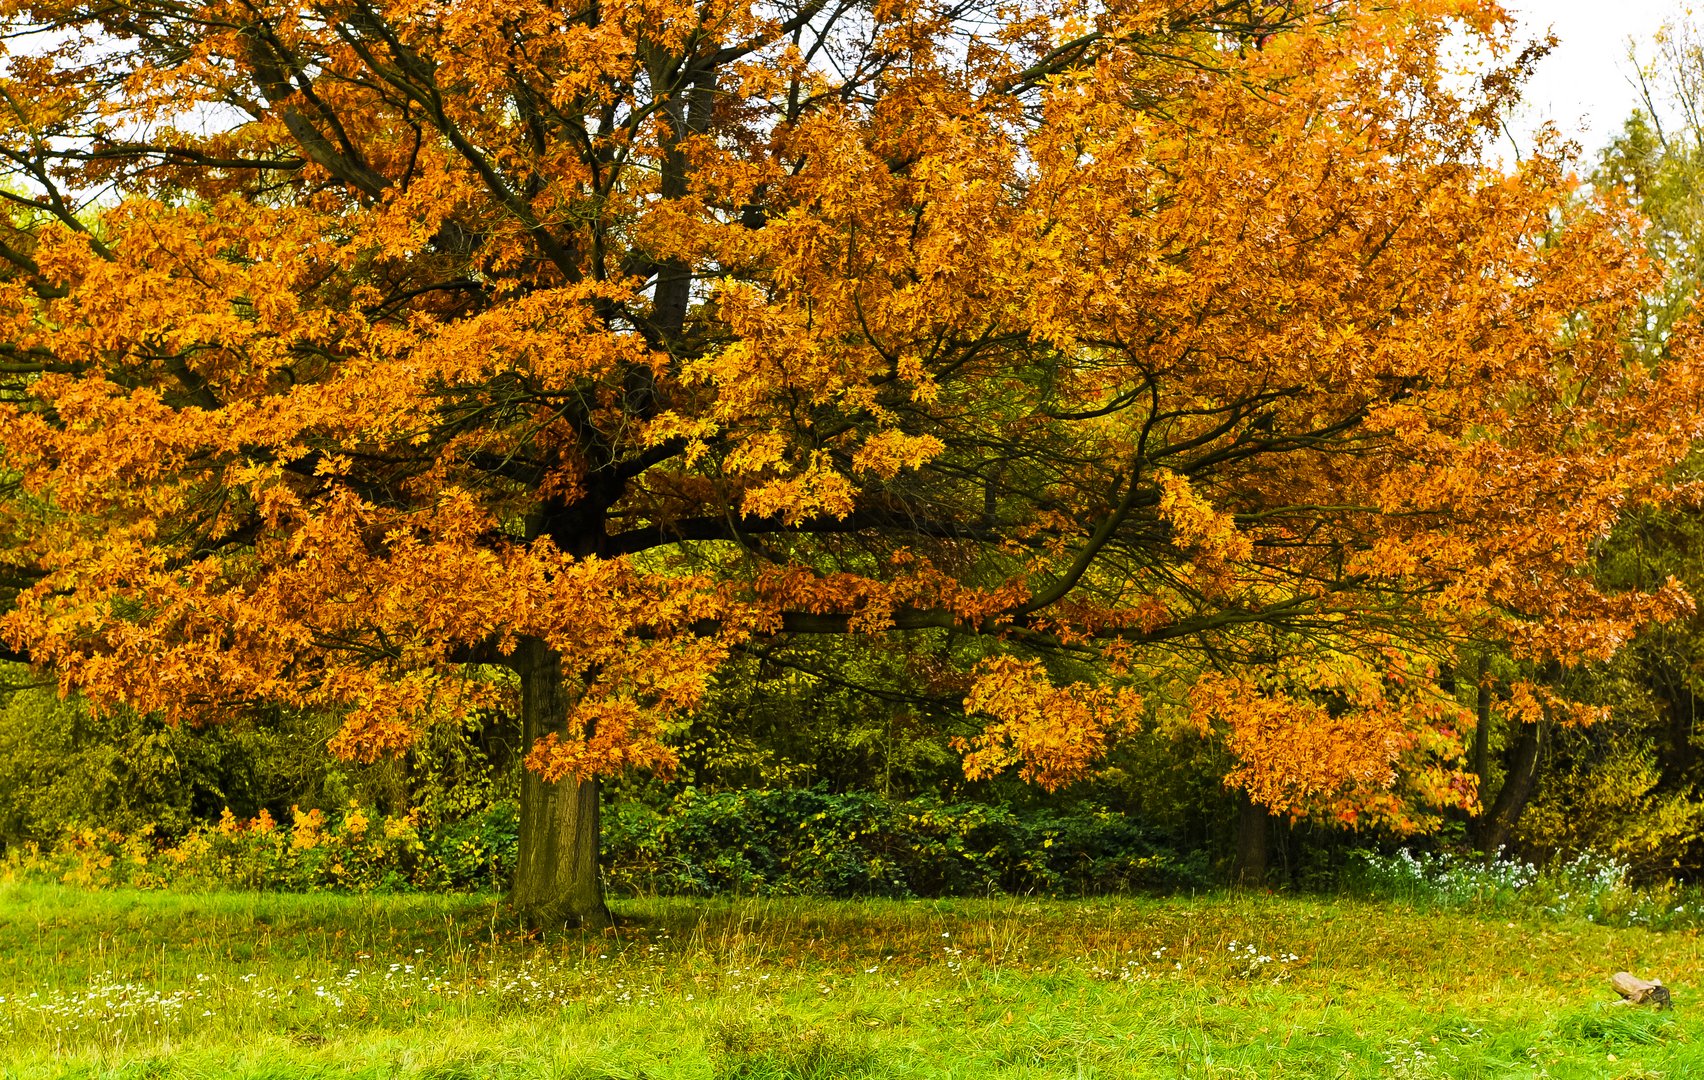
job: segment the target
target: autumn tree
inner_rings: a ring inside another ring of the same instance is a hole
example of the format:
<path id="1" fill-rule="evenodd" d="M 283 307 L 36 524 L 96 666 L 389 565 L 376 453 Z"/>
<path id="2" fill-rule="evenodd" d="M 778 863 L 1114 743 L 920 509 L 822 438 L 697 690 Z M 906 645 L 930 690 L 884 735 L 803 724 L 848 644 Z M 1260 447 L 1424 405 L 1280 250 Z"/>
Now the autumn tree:
<path id="1" fill-rule="evenodd" d="M 1704 692 L 1704 623 L 1696 613 L 1646 628 L 1610 663 L 1566 674 L 1571 695 L 1604 703 L 1609 722 L 1583 730 L 1552 729 L 1543 755 L 1532 752 L 1538 733 L 1530 724 L 1508 732 L 1508 777 L 1531 776 L 1523 786 L 1534 802 L 1525 819 L 1501 822 L 1500 838 L 1515 836 L 1522 847 L 1540 853 L 1590 848 L 1623 859 L 1641 874 L 1696 874 L 1704 860 L 1697 841 L 1704 816 L 1704 767 L 1697 721 L 1699 698 Z M 1617 192 L 1637 206 L 1636 237 L 1665 268 L 1630 324 L 1626 348 L 1649 367 L 1673 364 L 1673 352 L 1688 349 L 1704 272 L 1704 41 L 1697 26 L 1683 21 L 1668 24 L 1646 48 L 1641 70 L 1642 103 L 1598 156 L 1589 182 L 1601 192 Z M 1704 585 L 1704 511 L 1695 492 L 1704 458 L 1696 451 L 1675 469 L 1674 482 L 1686 485 L 1688 496 L 1631 510 L 1598 550 L 1596 573 L 1602 582 L 1619 589 L 1651 588 L 1672 575 L 1694 594 Z"/>
<path id="2" fill-rule="evenodd" d="M 95 698 L 202 724 L 266 700 L 342 712 L 335 751 L 364 758 L 403 748 L 432 720 L 516 688 L 528 751 L 514 904 L 540 926 L 606 920 L 595 867 L 599 776 L 671 765 L 670 735 L 730 655 L 814 636 L 939 634 L 962 642 L 966 770 L 1066 783 L 1134 722 L 1181 725 L 1224 739 L 1239 763 L 1229 779 L 1272 810 L 1411 820 L 1416 804 L 1472 801 L 1454 761 L 1464 723 L 1437 682 L 1457 640 L 1492 633 L 1534 658 L 1613 651 L 1640 621 L 1687 605 L 1674 586 L 1609 596 L 1578 570 L 1626 506 L 1665 498 L 1667 471 L 1698 434 L 1697 368 L 1684 348 L 1659 367 L 1628 361 L 1617 338 L 1655 273 L 1615 202 L 1575 200 L 1561 153 L 1547 148 L 1507 176 L 1484 164 L 1483 146 L 1511 80 L 1452 91 L 1439 58 L 1454 33 L 1507 44 L 1504 16 L 1489 0 L 1126 0 L 1021 4 L 837 0 L 324 0 L 4 0 L 0 320 L 7 563 L 19 591 L 2 627 L 9 648 Z"/>

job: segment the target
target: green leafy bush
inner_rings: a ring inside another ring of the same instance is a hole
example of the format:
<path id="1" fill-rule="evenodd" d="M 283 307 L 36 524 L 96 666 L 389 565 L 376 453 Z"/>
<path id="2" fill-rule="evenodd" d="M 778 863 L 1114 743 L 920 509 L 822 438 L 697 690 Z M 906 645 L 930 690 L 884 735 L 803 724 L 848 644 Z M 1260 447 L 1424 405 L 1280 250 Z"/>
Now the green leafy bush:
<path id="1" fill-rule="evenodd" d="M 619 895 L 798 895 L 852 897 L 979 895 L 996 892 L 1072 895 L 1200 888 L 1208 883 L 1204 856 L 1181 857 L 1125 816 L 1103 810 L 1017 812 L 997 806 L 923 799 L 895 802 L 870 793 L 835 794 L 817 788 L 704 794 L 690 789 L 660 808 L 637 801 L 616 801 L 605 816 L 604 861 L 611 891 Z M 354 805 L 335 815 L 299 809 L 287 825 L 264 813 L 245 821 L 229 813 L 172 841 L 147 827 L 133 832 L 75 828 L 56 847 L 18 847 L 9 858 L 15 870 L 86 885 L 372 891 L 471 891 L 504 888 L 514 868 L 518 823 L 514 803 L 500 800 L 479 813 L 427 826 L 418 812 L 388 816 Z"/>
<path id="2" fill-rule="evenodd" d="M 616 803 L 604 821 L 605 863 L 612 890 L 620 894 L 877 896 L 886 897 L 977 895 L 991 892 L 1086 895 L 1142 890 L 1176 890 L 1205 887 L 1209 875 L 1204 855 L 1181 856 L 1131 819 L 1103 809 L 1017 811 L 1003 806 L 921 799 L 890 801 L 871 793 L 832 793 L 822 789 L 755 790 L 708 793 L 687 789 L 661 808 L 638 802 Z"/>
<path id="3" fill-rule="evenodd" d="M 336 722 L 313 715 L 274 713 L 206 729 L 173 726 L 159 718 L 120 708 L 100 713 L 76 698 L 62 699 L 49 688 L 37 688 L 0 695 L 0 850 L 32 841 L 49 845 L 81 826 L 134 832 L 150 825 L 164 836 L 184 836 L 196 822 L 214 819 L 227 806 L 240 816 L 252 817 L 269 804 L 276 815 L 294 804 L 335 808 L 362 791 L 329 789 L 325 779 L 338 766 L 322 748 Z"/>

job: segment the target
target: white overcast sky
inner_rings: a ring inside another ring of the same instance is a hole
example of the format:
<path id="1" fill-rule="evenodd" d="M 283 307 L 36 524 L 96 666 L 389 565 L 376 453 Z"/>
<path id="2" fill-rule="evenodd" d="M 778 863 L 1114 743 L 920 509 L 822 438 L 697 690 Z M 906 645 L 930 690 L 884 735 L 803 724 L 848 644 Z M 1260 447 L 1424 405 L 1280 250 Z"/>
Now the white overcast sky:
<path id="1" fill-rule="evenodd" d="M 1686 17 L 1691 5 L 1675 0 L 1504 0 L 1504 6 L 1520 19 L 1519 37 L 1524 40 L 1542 35 L 1548 28 L 1556 33 L 1560 43 L 1541 64 L 1527 88 L 1525 116 L 1516 120 L 1517 137 L 1523 122 L 1529 128 L 1539 121 L 1549 120 L 1581 143 L 1588 155 L 1606 143 L 1639 100 L 1631 80 L 1634 70 L 1626 55 L 1630 38 L 1638 43 L 1640 55 L 1648 60 L 1652 54 L 1651 40 L 1663 22 Z M 1693 20 L 1704 19 L 1704 4 L 1690 16 Z"/>

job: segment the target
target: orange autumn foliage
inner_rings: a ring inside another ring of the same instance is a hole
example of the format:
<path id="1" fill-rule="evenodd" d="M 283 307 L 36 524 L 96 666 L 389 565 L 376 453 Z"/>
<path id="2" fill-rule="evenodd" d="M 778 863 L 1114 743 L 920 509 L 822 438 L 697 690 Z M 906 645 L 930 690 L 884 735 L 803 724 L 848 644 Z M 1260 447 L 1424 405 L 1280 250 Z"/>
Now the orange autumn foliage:
<path id="1" fill-rule="evenodd" d="M 1477 795 L 1475 777 L 1463 773 L 1463 747 L 1457 732 L 1472 728 L 1471 713 L 1443 697 L 1401 657 L 1388 653 L 1382 670 L 1335 660 L 1251 670 L 1235 676 L 1208 673 L 1192 686 L 1189 717 L 1203 736 L 1220 729 L 1234 765 L 1227 779 L 1269 810 L 1295 818 L 1313 816 L 1348 825 L 1375 823 L 1400 833 L 1423 831 L 1437 823 L 1436 812 L 1445 808 L 1472 809 Z"/>
<path id="2" fill-rule="evenodd" d="M 527 763 L 549 779 L 670 766 L 668 738 L 731 652 L 823 633 L 975 635 L 995 655 L 962 683 L 986 733 L 964 742 L 973 775 L 1013 766 L 1049 786 L 1071 781 L 1169 684 L 1192 683 L 1192 716 L 1233 751 L 1232 782 L 1280 810 L 1402 816 L 1401 800 L 1460 801 L 1437 665 L 1463 636 L 1505 639 L 1533 659 L 1607 655 L 1644 622 L 1689 606 L 1678 585 L 1652 595 L 1603 595 L 1581 568 L 1626 507 L 1669 498 L 1669 475 L 1700 434 L 1700 369 L 1685 327 L 1660 370 L 1629 361 L 1618 335 L 1656 279 L 1627 208 L 1577 191 L 1552 145 L 1504 175 L 1483 162 L 1508 79 L 1452 92 L 1439 59 L 1454 32 L 1507 45 L 1505 17 L 1491 0 L 1122 0 L 1021 5 L 714 0 L 373 0 L 132 3 L 0 0 L 10 53 L 0 83 L 0 467 L 14 487 L 0 515 L 14 597 L 0 627 L 8 647 L 94 697 L 201 722 L 257 701 L 336 709 L 349 717 L 335 749 L 362 758 L 405 747 L 423 725 L 493 692 L 469 670 L 505 664 L 549 681 Z M 1095 684 L 1058 686 L 1064 655 Z"/>
<path id="3" fill-rule="evenodd" d="M 980 666 L 965 702 L 967 710 L 993 719 L 981 735 L 955 741 L 956 748 L 965 751 L 965 773 L 972 779 L 986 778 L 1016 765 L 1022 777 L 1052 789 L 1084 775 L 1105 750 L 1109 740 L 1134 724 L 1139 715 L 1140 697 L 1127 687 L 1116 692 L 1103 687 L 1074 684 L 1055 689 L 1039 661 L 1021 661 L 1009 656 L 996 658 Z"/>

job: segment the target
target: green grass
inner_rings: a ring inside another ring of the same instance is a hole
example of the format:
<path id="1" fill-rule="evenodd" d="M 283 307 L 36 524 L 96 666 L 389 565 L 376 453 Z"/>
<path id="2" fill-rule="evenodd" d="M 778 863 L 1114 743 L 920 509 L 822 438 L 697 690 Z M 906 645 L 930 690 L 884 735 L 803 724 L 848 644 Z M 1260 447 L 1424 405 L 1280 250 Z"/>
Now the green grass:
<path id="1" fill-rule="evenodd" d="M 1697 933 L 1620 930 L 1538 916 L 1482 918 L 1384 904 L 1257 896 L 1075 902 L 1008 900 L 893 903 L 636 901 L 617 906 L 626 924 L 617 934 L 539 942 L 512 931 L 496 899 L 107 892 L 0 883 L 0 1077 L 431 1078 L 597 1078 L 1086 1077 L 1704 1077 L 1704 990 Z M 1607 976 L 1621 968 L 1665 978 L 1678 1004 L 1670 1014 L 1612 1006 Z"/>

